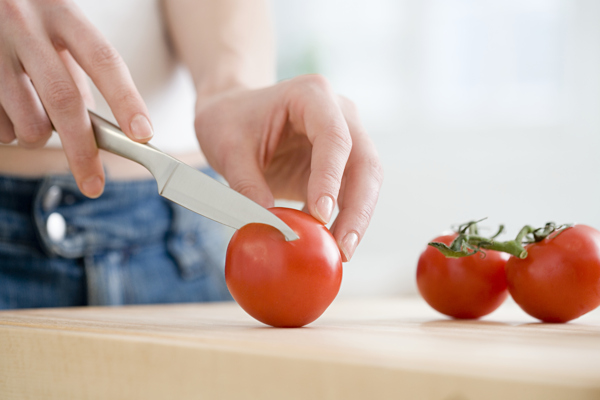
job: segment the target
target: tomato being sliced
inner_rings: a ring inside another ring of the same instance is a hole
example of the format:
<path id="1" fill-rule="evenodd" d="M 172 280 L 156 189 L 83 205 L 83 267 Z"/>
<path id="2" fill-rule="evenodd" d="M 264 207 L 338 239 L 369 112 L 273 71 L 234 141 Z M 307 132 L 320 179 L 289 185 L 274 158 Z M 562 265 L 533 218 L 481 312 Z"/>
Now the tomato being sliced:
<path id="1" fill-rule="evenodd" d="M 505 273 L 505 265 L 508 258 L 507 254 L 491 250 L 466 257 L 458 258 L 448 258 L 435 248 L 428 246 L 419 258 L 417 269 L 417 283 L 419 291 L 428 304 L 440 313 L 459 319 L 476 319 L 488 314 L 496 309 L 503 303 L 507 296 L 507 287 Z M 450 245 L 458 234 L 437 237 L 433 242 L 438 242 Z"/>
<path id="2" fill-rule="evenodd" d="M 579 317 L 600 305 L 600 232 L 586 225 L 576 225 L 553 234 L 539 242 L 533 243 L 525 247 L 528 253 L 527 258 L 510 257 L 506 269 L 509 290 L 516 303 L 526 312 L 532 316 L 546 322 L 565 322 Z"/>
<path id="3" fill-rule="evenodd" d="M 298 210 L 283 208 L 274 208 L 270 210 L 292 228 L 300 238 L 289 243 L 280 231 L 270 226 L 262 224 L 250 224 L 243 227 L 234 234 L 227 249 L 225 273 L 226 282 L 232 296 L 245 311 L 256 319 L 266 324 L 277 327 L 299 327 L 311 323 L 321 315 L 335 298 L 340 288 L 342 277 L 342 263 L 340 251 L 334 238 L 325 226 L 313 217 Z"/>

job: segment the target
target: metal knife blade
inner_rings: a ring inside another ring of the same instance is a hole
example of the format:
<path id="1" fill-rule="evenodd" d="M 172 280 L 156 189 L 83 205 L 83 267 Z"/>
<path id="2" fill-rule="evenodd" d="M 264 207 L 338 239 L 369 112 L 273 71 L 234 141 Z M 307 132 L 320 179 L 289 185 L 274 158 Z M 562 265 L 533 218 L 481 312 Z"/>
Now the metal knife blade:
<path id="1" fill-rule="evenodd" d="M 290 227 L 268 210 L 220 182 L 168 155 L 149 144 L 141 144 L 131 140 L 115 125 L 90 111 L 89 112 L 98 147 L 136 162 L 147 168 L 156 179 L 160 195 L 192 211 L 223 224 L 238 229 L 249 223 L 261 223 L 270 225 L 281 231 L 288 241 L 297 240 L 298 236 Z"/>
<path id="2" fill-rule="evenodd" d="M 298 239 L 297 234 L 277 217 L 266 209 L 225 185 L 183 163 L 179 163 L 167 181 L 163 189 L 159 192 L 162 196 L 206 217 L 231 227 L 238 229 L 249 223 L 261 223 L 273 226 L 279 230 L 285 235 L 287 240 L 293 240 Z"/>

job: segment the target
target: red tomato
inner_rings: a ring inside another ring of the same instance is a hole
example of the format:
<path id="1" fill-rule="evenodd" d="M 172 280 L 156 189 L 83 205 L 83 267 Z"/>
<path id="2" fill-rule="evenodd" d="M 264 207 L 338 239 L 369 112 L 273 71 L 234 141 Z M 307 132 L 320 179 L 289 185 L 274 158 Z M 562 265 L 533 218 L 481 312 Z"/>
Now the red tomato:
<path id="1" fill-rule="evenodd" d="M 600 305 L 600 232 L 588 226 L 577 225 L 554 234 L 543 240 L 526 246 L 528 256 L 524 259 L 510 257 L 506 269 L 509 290 L 516 303 L 526 312 L 532 316 L 546 322 L 565 322 L 579 317 Z"/>
<path id="2" fill-rule="evenodd" d="M 507 297 L 507 287 L 504 267 L 508 258 L 507 254 L 489 250 L 484 257 L 480 254 L 459 258 L 448 258 L 435 248 L 428 246 L 419 258 L 417 270 L 417 285 L 422 296 L 430 306 L 439 312 L 455 318 L 466 319 L 475 319 L 490 313 L 499 307 Z M 449 245 L 457 235 L 438 236 L 433 242 L 441 242 Z"/>
<path id="3" fill-rule="evenodd" d="M 282 208 L 273 208 L 270 210 L 292 228 L 300 238 L 290 242 L 286 241 L 284 235 L 273 227 L 262 224 L 250 224 L 243 227 L 234 234 L 227 249 L 225 276 L 228 288 L 233 297 L 246 312 L 263 323 L 277 327 L 299 327 L 311 323 L 321 315 L 335 298 L 340 288 L 342 277 L 342 265 L 341 254 L 334 238 L 325 226 L 308 214 L 297 210 Z"/>

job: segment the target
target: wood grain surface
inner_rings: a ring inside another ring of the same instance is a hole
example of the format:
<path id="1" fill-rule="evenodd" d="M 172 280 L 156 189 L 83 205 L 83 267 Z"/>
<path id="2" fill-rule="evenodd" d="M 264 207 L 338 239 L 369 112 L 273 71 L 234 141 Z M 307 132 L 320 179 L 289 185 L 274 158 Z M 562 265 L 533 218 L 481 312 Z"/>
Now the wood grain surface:
<path id="1" fill-rule="evenodd" d="M 0 312 L 0 399 L 405 399 L 600 399 L 600 309 L 568 324 L 542 324 L 525 314 L 510 300 L 485 319 L 477 321 L 450 320 L 432 310 L 419 298 L 337 300 L 319 320 L 303 329 L 278 329 L 267 327 L 249 317 L 235 303 L 25 310 Z"/>

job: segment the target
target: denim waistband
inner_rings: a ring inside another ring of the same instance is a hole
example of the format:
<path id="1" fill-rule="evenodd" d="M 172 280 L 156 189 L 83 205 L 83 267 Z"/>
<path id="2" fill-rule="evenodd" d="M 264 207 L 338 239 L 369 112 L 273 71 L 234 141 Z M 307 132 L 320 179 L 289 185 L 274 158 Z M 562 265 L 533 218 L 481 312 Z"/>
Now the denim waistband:
<path id="1" fill-rule="evenodd" d="M 72 176 L 51 176 L 41 179 L 25 179 L 6 177 L 0 177 L 0 209 L 17 211 L 6 215 L 6 219 L 0 225 L 0 242 L 8 242 L 18 246 L 38 242 L 40 250 L 50 255 L 56 255 L 68 258 L 74 258 L 98 251 L 121 248 L 143 242 L 159 241 L 168 229 L 169 209 L 162 204 L 162 200 L 157 195 L 156 183 L 152 181 L 108 182 L 104 193 L 99 199 L 89 199 L 81 194 Z"/>
<path id="2" fill-rule="evenodd" d="M 78 258 L 102 251 L 136 247 L 159 241 L 167 241 L 170 249 L 182 268 L 183 275 L 191 278 L 201 273 L 198 268 L 206 262 L 205 257 L 214 257 L 214 253 L 222 251 L 223 243 L 223 231 L 218 224 L 170 202 L 158 195 L 157 186 L 155 180 L 129 181 L 107 181 L 103 195 L 96 199 L 89 199 L 81 194 L 72 176 L 68 175 L 34 179 L 0 176 L 0 250 L 15 252 L 41 252 L 51 257 Z M 202 171 L 214 176 L 212 169 Z"/>

